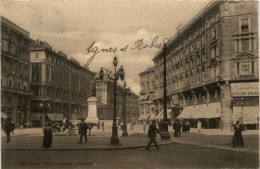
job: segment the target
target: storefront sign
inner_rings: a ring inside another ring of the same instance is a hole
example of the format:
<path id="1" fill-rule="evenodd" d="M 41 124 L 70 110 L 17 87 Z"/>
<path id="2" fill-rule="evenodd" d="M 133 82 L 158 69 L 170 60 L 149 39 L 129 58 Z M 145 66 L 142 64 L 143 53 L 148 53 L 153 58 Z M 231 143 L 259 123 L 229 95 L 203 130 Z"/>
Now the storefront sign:
<path id="1" fill-rule="evenodd" d="M 259 83 L 257 82 L 249 82 L 247 83 L 232 83 L 231 86 L 231 95 L 234 97 L 252 96 L 259 96 Z"/>
<path id="2" fill-rule="evenodd" d="M 238 79 L 252 79 L 256 78 L 254 74 L 240 74 L 242 75 L 237 75 L 235 76 L 237 80 Z"/>

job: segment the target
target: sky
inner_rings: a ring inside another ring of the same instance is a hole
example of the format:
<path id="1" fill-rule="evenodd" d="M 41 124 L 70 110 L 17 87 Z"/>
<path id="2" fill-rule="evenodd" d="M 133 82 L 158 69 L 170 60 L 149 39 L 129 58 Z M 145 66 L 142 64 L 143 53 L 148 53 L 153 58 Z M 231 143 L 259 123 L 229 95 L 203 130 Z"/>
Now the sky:
<path id="1" fill-rule="evenodd" d="M 140 88 L 140 78 L 138 74 L 153 66 L 153 59 L 158 51 L 159 46 L 175 35 L 177 28 L 180 24 L 183 26 L 187 23 L 207 5 L 211 1 L 207 0 L 124 0 L 49 0 L 13 1 L 1 0 L 1 15 L 5 17 L 30 33 L 30 38 L 48 42 L 56 52 L 60 50 L 67 54 L 68 58 L 72 57 L 78 61 L 82 66 L 89 62 L 89 69 L 98 73 L 101 67 L 114 70 L 112 62 L 116 54 L 119 62 L 118 67 L 122 65 L 126 73 L 125 78 L 128 87 L 137 94 L 139 94 Z M 154 46 L 149 45 L 153 42 Z M 92 58 L 90 63 L 89 58 Z"/>

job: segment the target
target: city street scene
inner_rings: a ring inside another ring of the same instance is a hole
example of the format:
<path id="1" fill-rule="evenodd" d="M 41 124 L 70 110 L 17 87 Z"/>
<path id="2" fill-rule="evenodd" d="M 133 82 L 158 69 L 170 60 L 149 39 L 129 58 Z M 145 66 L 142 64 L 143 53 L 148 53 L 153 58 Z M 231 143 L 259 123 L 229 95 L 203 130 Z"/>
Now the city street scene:
<path id="1" fill-rule="evenodd" d="M 101 0 L 37 1 L 2 1 L 1 10 L 1 169 L 84 169 L 88 168 L 105 169 L 127 168 L 131 169 L 196 168 L 259 168 L 259 50 L 258 1 L 165 0 L 159 1 L 138 0 L 110 1 Z"/>

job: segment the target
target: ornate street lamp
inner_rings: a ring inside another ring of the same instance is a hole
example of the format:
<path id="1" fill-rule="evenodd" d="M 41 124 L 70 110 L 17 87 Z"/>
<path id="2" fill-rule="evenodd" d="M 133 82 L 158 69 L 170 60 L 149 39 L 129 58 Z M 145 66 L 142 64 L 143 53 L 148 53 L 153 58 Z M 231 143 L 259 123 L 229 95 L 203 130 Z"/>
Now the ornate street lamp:
<path id="1" fill-rule="evenodd" d="M 170 139 L 170 136 L 168 130 L 168 125 L 167 110 L 167 99 L 166 84 L 166 44 L 164 44 L 164 51 L 163 56 L 164 54 L 163 58 L 164 56 L 164 69 L 163 73 L 164 81 L 164 91 L 163 98 L 164 108 L 163 125 L 164 123 L 163 131 L 161 135 L 161 139 Z"/>
<path id="2" fill-rule="evenodd" d="M 122 136 L 128 136 L 127 130 L 126 117 L 126 96 L 129 94 L 130 88 L 126 88 L 126 82 L 125 80 L 123 85 L 124 87 L 122 94 L 123 98 L 123 103 L 122 107 L 123 105 L 123 110 L 122 114 L 123 118 L 123 129 Z"/>
<path id="3" fill-rule="evenodd" d="M 114 105 L 113 118 L 112 135 L 111 139 L 110 140 L 110 145 L 120 145 L 118 136 L 118 132 L 116 122 L 117 118 L 116 120 L 117 115 L 116 110 L 116 86 L 117 80 L 120 78 L 123 82 L 125 75 L 125 74 L 124 70 L 122 66 L 117 70 L 116 68 L 118 64 L 118 61 L 115 55 L 113 62 L 114 68 L 114 73 L 111 71 L 107 69 L 103 68 L 101 68 L 99 75 L 99 76 L 102 81 L 105 74 L 104 75 L 104 70 L 106 71 L 108 78 L 114 81 Z"/>

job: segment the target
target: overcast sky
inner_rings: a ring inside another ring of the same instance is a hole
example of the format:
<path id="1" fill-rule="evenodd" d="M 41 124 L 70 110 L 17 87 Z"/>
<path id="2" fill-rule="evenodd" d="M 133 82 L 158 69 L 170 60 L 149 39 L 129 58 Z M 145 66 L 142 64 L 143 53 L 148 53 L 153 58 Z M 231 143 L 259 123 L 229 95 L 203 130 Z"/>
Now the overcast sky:
<path id="1" fill-rule="evenodd" d="M 203 8 L 209 3 L 209 0 L 185 0 L 181 1 L 173 0 L 123 0 L 119 2 L 118 0 L 67 0 L 39 1 L 35 0 L 33 1 L 1 1 L 1 7 L 2 15 L 30 33 L 30 37 L 35 40 L 37 39 L 48 42 L 56 51 L 60 50 L 66 53 L 70 59 L 70 57 L 77 59 L 83 66 L 94 53 L 95 50 L 108 49 L 112 46 L 111 52 L 100 52 L 96 54 L 89 66 L 92 71 L 97 72 L 103 67 L 113 70 L 112 58 L 116 55 L 119 61 L 119 66 L 123 65 L 126 73 L 126 81 L 131 90 L 138 94 L 140 90 L 140 82 L 139 73 L 154 65 L 152 59 L 155 55 L 158 49 L 148 47 L 141 50 L 135 48 L 142 38 L 144 45 L 149 44 L 158 36 L 157 44 L 162 43 L 164 38 L 169 38 L 175 35 L 177 26 L 181 24 L 185 25 L 190 20 Z M 93 50 L 88 53 L 88 48 Z M 94 41 L 96 43 L 90 48 Z"/>

